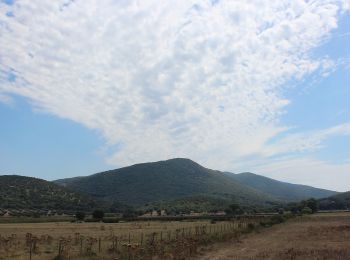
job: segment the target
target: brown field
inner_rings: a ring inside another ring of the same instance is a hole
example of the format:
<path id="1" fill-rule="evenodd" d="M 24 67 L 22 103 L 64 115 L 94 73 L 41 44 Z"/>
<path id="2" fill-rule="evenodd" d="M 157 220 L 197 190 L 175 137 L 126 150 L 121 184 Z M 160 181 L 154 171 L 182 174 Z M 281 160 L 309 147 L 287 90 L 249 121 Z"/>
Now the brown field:
<path id="1" fill-rule="evenodd" d="M 233 221 L 221 221 L 214 224 L 207 220 L 195 221 L 145 221 L 121 223 L 71 223 L 67 222 L 47 223 L 26 223 L 0 224 L 0 259 L 30 259 L 34 260 L 49 259 L 182 259 L 194 256 L 198 246 L 214 241 L 229 239 L 247 228 L 249 223 L 258 224 L 259 219 L 251 220 L 242 219 Z"/>
<path id="2" fill-rule="evenodd" d="M 244 218 L 213 223 L 205 220 L 189 221 L 144 221 L 121 223 L 71 223 L 67 222 L 45 223 L 26 223 L 0 224 L 0 260 L 9 259 L 37 260 L 48 259 L 119 259 L 201 259 L 205 260 L 220 259 L 343 259 L 350 259 L 350 213 L 325 213 L 295 218 L 284 223 L 265 228 L 259 225 L 260 221 L 269 222 L 270 218 Z"/>
<path id="3" fill-rule="evenodd" d="M 238 260 L 253 259 L 274 259 L 278 260 L 291 259 L 299 260 L 327 259 L 331 260 L 344 259 L 350 259 L 350 213 L 322 213 L 291 220 L 285 223 L 273 226 L 272 228 L 261 229 L 256 232 L 244 235 L 240 237 L 238 242 L 234 241 L 216 244 L 206 248 L 199 257 L 198 259 L 213 260 L 240 259 Z"/>

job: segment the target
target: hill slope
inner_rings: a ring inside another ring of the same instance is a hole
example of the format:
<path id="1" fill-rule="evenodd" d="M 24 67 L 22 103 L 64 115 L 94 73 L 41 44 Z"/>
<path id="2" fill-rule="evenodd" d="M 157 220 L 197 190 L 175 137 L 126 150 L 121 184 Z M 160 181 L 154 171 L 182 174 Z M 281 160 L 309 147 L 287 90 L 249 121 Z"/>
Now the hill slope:
<path id="1" fill-rule="evenodd" d="M 319 202 L 319 209 L 324 210 L 349 210 L 350 208 L 350 191 L 348 192 L 341 193 L 327 198 L 320 199 L 318 202 Z"/>
<path id="2" fill-rule="evenodd" d="M 246 172 L 244 173 L 236 174 L 230 173 L 226 173 L 226 175 L 243 184 L 265 193 L 270 195 L 276 198 L 287 201 L 297 201 L 310 198 L 323 198 L 331 196 L 337 194 L 337 192 L 328 190 L 315 188 L 310 186 L 294 184 L 279 181 L 269 178 L 251 173 Z"/>
<path id="3" fill-rule="evenodd" d="M 70 211 L 83 210 L 90 210 L 98 205 L 96 202 L 86 196 L 78 194 L 54 183 L 40 179 L 15 175 L 5 175 L 0 177 L 0 208 L 5 209 L 52 210 Z"/>
<path id="4" fill-rule="evenodd" d="M 120 201 L 118 202 L 134 205 L 143 205 L 147 203 L 159 202 L 200 195 L 211 197 L 221 198 L 243 204 L 250 204 L 259 205 L 272 203 L 276 200 L 261 192 L 246 186 L 227 176 L 221 172 L 208 169 L 188 159 L 178 158 L 164 161 L 140 164 L 100 173 L 85 177 L 81 177 L 69 179 L 58 180 L 55 182 L 77 191 L 88 194 L 92 197 L 109 201 Z"/>

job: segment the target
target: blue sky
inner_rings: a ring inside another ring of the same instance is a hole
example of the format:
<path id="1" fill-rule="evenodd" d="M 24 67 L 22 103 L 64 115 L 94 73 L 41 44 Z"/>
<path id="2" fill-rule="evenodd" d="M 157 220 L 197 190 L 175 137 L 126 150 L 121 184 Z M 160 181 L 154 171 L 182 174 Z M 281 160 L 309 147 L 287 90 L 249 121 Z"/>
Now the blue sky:
<path id="1" fill-rule="evenodd" d="M 61 176 L 77 175 L 83 175 L 95 173 L 101 170 L 111 168 L 104 163 L 102 153 L 103 141 L 95 132 L 69 120 L 61 119 L 42 113 L 34 112 L 29 104 L 22 98 L 15 98 L 15 104 L 10 106 L 1 103 L 0 116 L 2 122 L 0 142 L 1 143 L 0 156 L 0 161 L 1 169 L 3 174 L 16 174 L 33 176 L 48 179 L 54 179 Z"/>
<path id="2" fill-rule="evenodd" d="M 286 113 L 281 119 L 283 124 L 294 125 L 298 130 L 305 131 L 310 131 L 322 128 L 326 128 L 344 123 L 350 121 L 350 103 L 349 105 L 350 90 L 349 86 L 350 80 L 350 59 L 350 17 L 348 14 L 340 20 L 337 29 L 333 31 L 329 39 L 323 44 L 311 53 L 317 57 L 322 56 L 328 56 L 334 60 L 339 60 L 339 65 L 326 77 L 318 78 L 318 74 L 307 77 L 300 82 L 292 82 L 296 85 L 285 94 L 291 101 Z M 316 151 L 315 155 L 324 160 L 340 161 L 349 159 L 349 151 L 347 148 L 350 144 L 350 139 L 347 135 L 325 140 L 324 144 L 327 148 Z"/>
<path id="3" fill-rule="evenodd" d="M 190 158 L 210 168 L 235 172 L 250 171 L 281 180 L 343 191 L 350 190 L 350 87 L 350 29 L 349 1 L 292 1 L 247 2 L 223 1 L 181 1 L 160 3 L 150 0 L 137 5 L 132 1 L 61 1 L 46 3 L 39 1 L 6 1 L 0 3 L 0 174 L 16 174 L 39 177 L 50 180 L 88 174 L 141 162 L 162 160 L 177 157 Z"/>

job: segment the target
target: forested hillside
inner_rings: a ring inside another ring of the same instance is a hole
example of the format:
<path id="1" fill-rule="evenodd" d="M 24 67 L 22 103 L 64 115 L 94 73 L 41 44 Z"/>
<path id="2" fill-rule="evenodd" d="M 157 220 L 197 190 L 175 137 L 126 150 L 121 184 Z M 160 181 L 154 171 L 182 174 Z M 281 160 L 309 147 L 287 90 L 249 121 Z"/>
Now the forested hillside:
<path id="1" fill-rule="evenodd" d="M 279 181 L 266 177 L 248 172 L 237 174 L 229 173 L 225 173 L 230 177 L 238 181 L 243 184 L 256 189 L 260 191 L 270 195 L 278 199 L 286 201 L 297 201 L 306 199 L 311 198 L 323 198 L 331 196 L 337 194 L 337 192 L 329 190 L 321 189 L 309 186 L 289 183 Z"/>
<path id="2" fill-rule="evenodd" d="M 140 164 L 100 173 L 85 177 L 59 180 L 55 182 L 73 190 L 88 194 L 95 198 L 107 201 L 117 201 L 128 204 L 139 206 L 149 203 L 169 201 L 196 196 L 207 197 L 211 199 L 228 201 L 242 204 L 255 205 L 269 205 L 277 201 L 275 198 L 257 190 L 247 186 L 227 176 L 223 172 L 208 169 L 188 159 L 177 158 L 171 160 Z"/>
<path id="3" fill-rule="evenodd" d="M 21 209 L 44 210 L 56 210 L 67 211 L 84 210 L 84 211 L 91 210 L 99 205 L 92 199 L 85 195 L 82 195 L 54 183 L 40 179 L 14 175 L 5 175 L 0 177 L 0 209 Z"/>

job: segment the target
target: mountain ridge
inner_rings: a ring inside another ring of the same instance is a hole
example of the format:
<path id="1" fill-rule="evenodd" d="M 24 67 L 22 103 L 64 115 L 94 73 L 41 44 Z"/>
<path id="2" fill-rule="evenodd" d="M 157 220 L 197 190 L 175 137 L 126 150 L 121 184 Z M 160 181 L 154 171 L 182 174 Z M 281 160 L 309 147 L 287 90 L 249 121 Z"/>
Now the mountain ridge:
<path id="1" fill-rule="evenodd" d="M 163 208 L 174 209 L 178 212 L 193 210 L 221 210 L 231 204 L 238 204 L 248 208 L 275 208 L 289 202 L 295 202 L 313 197 L 317 199 L 329 197 L 338 193 L 305 185 L 291 184 L 248 172 L 237 174 L 209 169 L 189 159 L 183 158 L 176 158 L 157 162 L 140 163 L 116 169 L 93 174 L 88 176 L 81 176 L 58 180 L 51 182 L 36 178 L 16 175 L 8 175 L 0 176 L 0 209 L 8 207 L 17 208 L 53 209 L 74 210 L 90 210 L 94 208 L 103 207 L 107 210 L 112 209 L 119 211 L 129 205 L 139 209 L 156 208 Z M 323 200 L 325 204 L 334 200 Z"/>
<path id="2" fill-rule="evenodd" d="M 277 201 L 275 199 L 259 191 L 241 184 L 229 178 L 219 171 L 208 169 L 189 159 L 183 158 L 176 158 L 168 160 L 138 164 L 104 172 L 94 174 L 89 176 L 76 178 L 65 180 L 58 180 L 55 182 L 60 184 L 101 199 L 110 200 L 114 199 L 124 203 L 129 203 L 134 205 L 138 205 L 152 202 L 170 200 L 196 195 L 211 195 L 227 197 L 231 197 L 239 202 L 253 203 L 255 201 L 261 203 Z M 130 194 L 130 190 L 138 192 L 141 191 L 139 195 Z"/>
<path id="3" fill-rule="evenodd" d="M 305 199 L 312 198 L 318 199 L 328 197 L 337 194 L 337 192 L 329 190 L 323 189 L 301 184 L 295 184 L 281 181 L 270 178 L 264 176 L 249 172 L 245 172 L 236 174 L 225 172 L 227 175 L 244 184 L 268 194 L 276 198 L 287 201 L 296 201 Z"/>
<path id="4" fill-rule="evenodd" d="M 336 194 L 336 192 L 303 185 L 287 183 L 252 173 L 247 172 L 238 174 L 223 172 L 206 168 L 195 162 L 186 158 L 174 158 L 167 160 L 153 162 L 141 163 L 103 172 L 97 173 L 87 176 L 56 180 L 55 182 L 103 200 L 117 200 L 123 203 L 129 203 L 135 205 L 140 205 L 149 203 L 176 200 L 183 198 L 204 195 L 216 199 L 221 196 L 225 200 L 231 197 L 231 201 L 250 204 L 273 204 L 275 203 L 296 201 L 313 197 L 317 198 L 327 197 Z M 145 197 L 140 199 L 132 194 L 128 194 L 130 190 L 137 191 L 141 190 L 139 197 Z M 177 187 L 172 188 L 171 182 Z M 145 181 L 140 186 L 140 180 Z M 127 185 L 127 188 L 120 186 Z"/>

